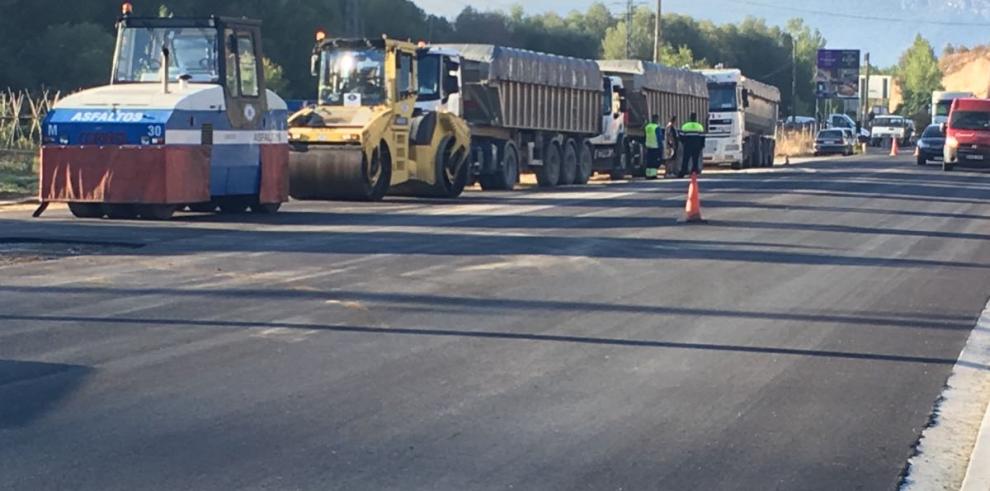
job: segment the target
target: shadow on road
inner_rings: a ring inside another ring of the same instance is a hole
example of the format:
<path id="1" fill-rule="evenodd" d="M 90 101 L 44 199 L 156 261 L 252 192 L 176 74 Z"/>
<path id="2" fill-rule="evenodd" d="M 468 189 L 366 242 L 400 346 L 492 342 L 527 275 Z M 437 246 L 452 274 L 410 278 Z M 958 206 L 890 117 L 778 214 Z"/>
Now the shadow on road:
<path id="1" fill-rule="evenodd" d="M 24 426 L 41 417 L 57 407 L 59 403 L 76 391 L 92 372 L 91 368 L 82 366 L 9 360 L 0 359 L 0 430 Z"/>
<path id="2" fill-rule="evenodd" d="M 637 348 L 647 348 L 774 355 L 933 365 L 956 365 L 957 359 L 947 358 L 861 352 L 715 344 L 674 342 L 657 340 L 612 338 L 529 333 L 417 328 L 381 327 L 303 323 L 205 320 L 82 317 L 78 316 L 0 316 L 5 318 L 51 322 L 89 323 L 148 326 L 203 327 L 269 329 L 297 329 L 330 332 L 404 336 L 427 336 L 583 344 Z M 981 370 L 990 370 L 989 366 L 969 362 L 969 367 Z"/>
<path id="3" fill-rule="evenodd" d="M 75 295 L 104 296 L 117 299 L 152 296 L 249 300 L 282 300 L 353 301 L 406 308 L 421 306 L 431 311 L 447 308 L 448 312 L 476 314 L 490 313 L 495 315 L 517 311 L 546 311 L 694 317 L 802 322 L 863 326 L 872 326 L 955 331 L 968 331 L 974 327 L 977 320 L 976 316 L 936 315 L 919 313 L 861 312 L 850 313 L 818 312 L 803 312 L 793 309 L 775 312 L 623 304 L 583 301 L 509 299 L 358 291 L 230 288 L 202 289 L 159 288 L 120 288 L 96 286 L 47 286 L 43 287 L 23 286 L 0 286 L 0 292 L 60 297 Z M 48 321 L 71 322 L 85 317 L 31 316 L 0 314 L 0 320 L 15 321 Z"/>

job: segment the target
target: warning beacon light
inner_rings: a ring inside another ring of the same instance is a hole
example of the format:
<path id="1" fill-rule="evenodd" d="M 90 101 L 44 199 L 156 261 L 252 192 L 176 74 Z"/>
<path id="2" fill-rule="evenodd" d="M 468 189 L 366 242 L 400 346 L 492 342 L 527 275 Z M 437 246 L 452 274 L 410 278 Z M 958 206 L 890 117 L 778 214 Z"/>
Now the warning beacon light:
<path id="1" fill-rule="evenodd" d="M 121 9 L 122 13 L 124 16 L 128 16 L 132 14 L 133 12 L 133 4 L 129 2 L 125 2 L 124 4 L 123 2 Z"/>

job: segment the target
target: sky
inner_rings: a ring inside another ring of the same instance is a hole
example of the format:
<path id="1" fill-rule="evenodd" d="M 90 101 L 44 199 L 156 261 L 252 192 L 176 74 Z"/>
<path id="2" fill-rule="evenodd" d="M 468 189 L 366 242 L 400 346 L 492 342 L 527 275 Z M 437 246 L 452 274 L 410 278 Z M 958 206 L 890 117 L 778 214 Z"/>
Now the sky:
<path id="1" fill-rule="evenodd" d="M 893 65 L 919 32 L 932 42 L 938 55 L 947 43 L 971 45 L 990 43 L 990 20 L 975 13 L 960 20 L 958 14 L 938 13 L 916 6 L 947 3 L 951 0 L 804 0 L 800 2 L 792 0 L 664 0 L 664 13 L 678 13 L 719 23 L 740 21 L 747 16 L 761 17 L 774 25 L 784 25 L 789 18 L 800 17 L 813 27 L 822 31 L 829 43 L 829 48 L 844 49 L 859 49 L 871 52 L 873 64 L 881 66 Z M 595 0 L 527 0 L 523 2 L 515 0 L 414 0 L 420 7 L 429 12 L 453 18 L 466 6 L 470 5 L 480 10 L 507 10 L 514 4 L 523 4 L 528 13 L 537 13 L 551 10 L 563 14 L 573 10 L 584 10 Z M 624 8 L 625 0 L 603 0 L 616 14 Z M 954 26 L 944 24 L 956 20 L 963 22 L 986 22 L 987 26 Z M 900 20 L 896 22 L 874 20 L 869 17 Z M 642 5 L 655 5 L 654 1 L 638 0 Z M 934 19 L 942 23 L 930 23 Z"/>

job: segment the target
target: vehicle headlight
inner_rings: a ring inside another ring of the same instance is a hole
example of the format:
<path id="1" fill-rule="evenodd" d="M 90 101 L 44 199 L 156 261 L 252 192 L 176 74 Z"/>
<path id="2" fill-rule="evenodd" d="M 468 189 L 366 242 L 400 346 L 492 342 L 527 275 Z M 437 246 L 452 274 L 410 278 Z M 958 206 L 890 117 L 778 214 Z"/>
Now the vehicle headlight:
<path id="1" fill-rule="evenodd" d="M 924 141 L 923 140 L 919 140 L 917 143 L 918 148 L 927 148 L 928 146 L 928 144 Z"/>
<path id="2" fill-rule="evenodd" d="M 946 140 L 945 145 L 950 148 L 958 148 L 959 144 L 958 140 L 954 137 L 948 137 Z"/>

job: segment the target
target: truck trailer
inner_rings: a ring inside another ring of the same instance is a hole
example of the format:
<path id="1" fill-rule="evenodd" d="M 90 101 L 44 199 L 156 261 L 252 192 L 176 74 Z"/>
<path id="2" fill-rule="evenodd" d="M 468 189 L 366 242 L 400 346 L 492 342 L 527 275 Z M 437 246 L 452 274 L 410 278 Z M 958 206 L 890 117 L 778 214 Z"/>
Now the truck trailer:
<path id="1" fill-rule="evenodd" d="M 700 71 L 707 78 L 710 103 L 708 133 L 704 154 L 704 164 L 730 164 L 734 169 L 772 166 L 774 162 L 780 95 L 779 89 L 745 77 L 739 69 L 717 69 Z"/>
<path id="2" fill-rule="evenodd" d="M 610 156 L 609 148 L 616 148 L 625 154 L 620 158 L 629 165 L 623 166 L 623 175 L 627 169 L 635 175 L 641 175 L 645 168 L 645 128 L 654 114 L 658 117 L 662 126 L 674 115 L 681 124 L 693 113 L 698 115 L 700 121 L 708 121 L 709 99 L 707 81 L 704 75 L 688 70 L 672 68 L 659 64 L 635 60 L 608 60 L 597 62 L 600 68 L 613 87 L 617 87 L 625 101 L 621 105 L 622 115 L 621 133 L 607 131 L 593 140 L 596 162 Z"/>
<path id="3" fill-rule="evenodd" d="M 421 53 L 421 62 L 425 65 L 424 58 L 434 58 L 432 63 L 444 66 L 444 75 L 456 76 L 459 87 L 455 90 L 452 85 L 446 90 L 458 92 L 457 96 L 443 95 L 445 110 L 463 116 L 471 130 L 471 172 L 484 190 L 505 190 L 514 188 L 522 171 L 533 171 L 542 187 L 586 183 L 593 172 L 592 139 L 602 133 L 604 106 L 603 77 L 596 62 L 491 45 L 451 44 L 433 46 Z M 609 104 L 608 113 L 614 112 Z"/>
<path id="4" fill-rule="evenodd" d="M 215 17 L 193 19 L 133 17 L 128 3 L 118 24 L 117 50 L 110 85 L 82 91 L 60 100 L 45 118 L 40 170 L 40 215 L 50 202 L 66 202 L 74 215 L 81 218 L 123 218 L 168 219 L 177 210 L 240 212 L 274 213 L 288 197 L 288 144 L 286 136 L 287 105 L 266 87 L 262 62 L 263 57 L 260 21 Z"/>

